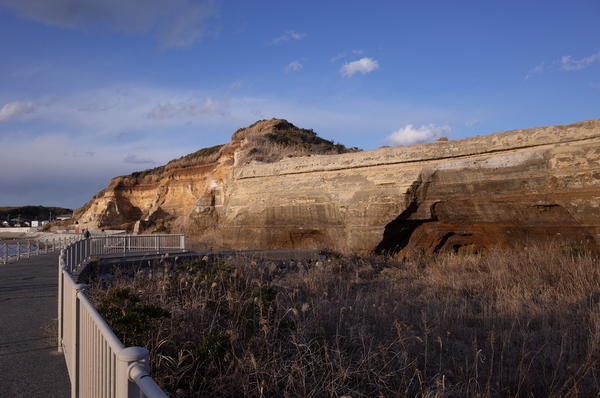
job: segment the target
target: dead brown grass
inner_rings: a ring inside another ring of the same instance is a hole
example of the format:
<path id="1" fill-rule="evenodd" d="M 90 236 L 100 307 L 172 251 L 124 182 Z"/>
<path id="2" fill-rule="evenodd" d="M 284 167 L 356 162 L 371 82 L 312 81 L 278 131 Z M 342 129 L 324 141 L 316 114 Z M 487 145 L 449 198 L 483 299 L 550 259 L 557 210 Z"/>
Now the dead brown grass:
<path id="1" fill-rule="evenodd" d="M 600 271 L 598 259 L 559 245 L 545 245 L 517 251 L 493 251 L 484 256 L 450 254 L 413 258 L 403 261 L 392 258 L 351 255 L 331 258 L 321 263 L 288 265 L 283 271 L 274 263 L 244 260 L 199 261 L 165 269 L 161 264 L 155 270 L 90 286 L 92 297 L 99 304 L 114 287 L 127 288 L 139 295 L 142 303 L 152 303 L 170 311 L 171 317 L 153 321 L 153 331 L 137 337 L 136 342 L 151 349 L 153 374 L 163 388 L 180 397 L 532 397 L 581 397 L 595 395 L 600 389 L 599 359 L 600 329 Z"/>

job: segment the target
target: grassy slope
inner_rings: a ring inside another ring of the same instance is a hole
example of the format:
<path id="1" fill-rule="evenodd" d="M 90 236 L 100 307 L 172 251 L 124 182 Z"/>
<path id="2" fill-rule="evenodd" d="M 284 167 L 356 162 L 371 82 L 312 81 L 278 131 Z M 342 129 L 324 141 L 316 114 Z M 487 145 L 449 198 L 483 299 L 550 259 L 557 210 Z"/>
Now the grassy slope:
<path id="1" fill-rule="evenodd" d="M 287 157 L 307 156 L 313 154 L 335 154 L 360 151 L 358 148 L 348 148 L 341 144 L 321 138 L 311 129 L 300 128 L 284 120 L 277 119 L 261 120 L 246 128 L 239 129 L 232 136 L 232 142 L 225 144 L 202 149 L 170 161 L 166 165 L 133 173 L 123 177 L 128 183 L 155 182 L 166 172 L 173 169 L 191 167 L 215 162 L 225 152 L 244 141 L 244 161 L 274 162 Z"/>

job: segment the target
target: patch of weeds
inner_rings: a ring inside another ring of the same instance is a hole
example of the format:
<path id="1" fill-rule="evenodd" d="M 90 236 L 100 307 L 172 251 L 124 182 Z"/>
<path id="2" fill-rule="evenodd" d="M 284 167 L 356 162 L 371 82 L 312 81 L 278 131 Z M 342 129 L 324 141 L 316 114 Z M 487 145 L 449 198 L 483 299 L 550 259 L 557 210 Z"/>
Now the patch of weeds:
<path id="1" fill-rule="evenodd" d="M 159 233 L 167 234 L 171 234 L 171 229 L 163 224 L 156 229 L 152 232 L 155 233 L 161 234 Z"/>
<path id="2" fill-rule="evenodd" d="M 246 328 L 251 329 L 255 329 L 263 322 L 267 321 L 267 323 L 272 324 L 275 310 L 275 300 L 277 295 L 277 291 L 274 287 L 268 286 L 258 287 L 249 287 L 244 290 L 241 297 L 239 323 Z"/>
<path id="3" fill-rule="evenodd" d="M 129 288 L 114 288 L 102 302 L 96 307 L 99 313 L 124 345 L 134 345 L 143 346 L 146 333 L 152 329 L 152 320 L 171 316 L 169 312 L 154 304 L 141 304 L 140 299 L 137 295 L 133 294 Z"/>
<path id="4" fill-rule="evenodd" d="M 561 252 L 565 255 L 571 258 L 579 258 L 584 257 L 586 253 L 584 249 L 580 247 L 573 243 L 571 243 L 562 247 Z"/>
<path id="5" fill-rule="evenodd" d="M 202 337 L 195 343 L 187 341 L 187 347 L 179 352 L 179 360 L 176 365 L 176 374 L 166 382 L 169 390 L 177 391 L 181 394 L 200 390 L 205 391 L 210 391 L 217 387 L 218 378 L 216 377 L 222 369 L 226 360 L 226 356 L 231 352 L 231 343 L 229 334 L 215 332 Z M 164 358 L 172 358 L 173 352 L 169 352 L 169 349 L 161 349 Z"/>
<path id="6" fill-rule="evenodd" d="M 204 260 L 193 260 L 189 261 L 185 261 L 174 269 L 176 272 L 182 274 L 188 274 L 195 277 L 199 281 L 207 281 L 220 282 L 231 276 L 235 273 L 235 266 L 229 263 L 209 263 Z"/>
<path id="7" fill-rule="evenodd" d="M 297 330 L 297 323 L 292 319 L 286 318 L 282 318 L 278 325 L 279 329 Z"/>
<path id="8" fill-rule="evenodd" d="M 230 352 L 231 348 L 230 337 L 228 333 L 214 333 L 202 337 L 201 340 L 194 345 L 193 356 L 196 361 L 194 376 L 192 383 L 201 388 L 206 388 L 206 385 L 210 384 L 213 379 L 211 372 L 212 368 L 218 368 L 224 361 L 226 354 Z"/>

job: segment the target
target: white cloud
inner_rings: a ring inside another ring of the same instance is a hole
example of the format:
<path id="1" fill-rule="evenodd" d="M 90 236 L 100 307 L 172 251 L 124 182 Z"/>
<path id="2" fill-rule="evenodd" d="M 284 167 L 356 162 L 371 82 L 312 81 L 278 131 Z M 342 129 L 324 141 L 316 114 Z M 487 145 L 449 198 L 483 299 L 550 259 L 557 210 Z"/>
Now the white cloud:
<path id="1" fill-rule="evenodd" d="M 367 74 L 379 68 L 378 61 L 374 60 L 370 58 L 365 57 L 359 60 L 344 64 L 340 70 L 340 73 L 345 77 L 350 77 L 357 73 Z"/>
<path id="2" fill-rule="evenodd" d="M 292 62 L 286 66 L 285 71 L 286 73 L 297 72 L 299 71 L 303 68 L 303 64 L 301 62 L 297 61 L 294 61 Z"/>
<path id="3" fill-rule="evenodd" d="M 0 110 L 0 121 L 8 122 L 14 117 L 20 115 L 35 112 L 35 107 L 33 102 L 27 101 L 16 101 L 4 105 Z"/>
<path id="4" fill-rule="evenodd" d="M 268 44 L 273 45 L 274 45 L 291 40 L 296 40 L 298 41 L 306 37 L 306 33 L 300 33 L 293 31 L 286 31 L 285 34 L 275 39 Z"/>
<path id="5" fill-rule="evenodd" d="M 384 141 L 392 145 L 403 145 L 426 142 L 437 139 L 443 136 L 447 135 L 451 132 L 451 128 L 449 125 L 439 126 L 432 124 L 421 126 L 420 128 L 416 128 L 411 124 L 410 124 L 396 131 L 384 139 Z"/>
<path id="6" fill-rule="evenodd" d="M 60 27 L 83 30 L 88 30 L 92 27 L 102 27 L 107 26 L 112 29 L 130 34 L 139 34 L 150 35 L 167 47 L 186 47 L 192 45 L 205 36 L 208 27 L 207 20 L 217 13 L 213 0 L 171 0 L 167 2 L 163 0 L 57 0 L 50 1 L 43 0 L 0 0 L 0 6 L 6 6 L 16 10 L 21 17 Z"/>
<path id="7" fill-rule="evenodd" d="M 174 104 L 170 102 L 163 104 L 158 104 L 147 114 L 147 118 L 154 119 L 166 119 L 181 115 L 192 116 L 196 116 L 202 114 L 225 114 L 226 112 L 224 101 L 214 100 L 209 96 L 203 103 L 191 103 L 188 101 L 184 101 Z"/>
<path id="8" fill-rule="evenodd" d="M 570 55 L 562 57 L 560 61 L 561 70 L 568 71 L 575 71 L 587 68 L 594 63 L 600 60 L 600 52 L 587 57 L 580 60 L 573 60 Z"/>

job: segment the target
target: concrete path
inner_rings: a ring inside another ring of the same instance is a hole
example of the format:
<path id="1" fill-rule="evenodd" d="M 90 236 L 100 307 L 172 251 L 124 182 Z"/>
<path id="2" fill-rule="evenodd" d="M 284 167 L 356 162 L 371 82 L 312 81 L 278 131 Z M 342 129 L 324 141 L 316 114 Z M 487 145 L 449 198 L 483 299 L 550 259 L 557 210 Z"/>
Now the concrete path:
<path id="1" fill-rule="evenodd" d="M 57 351 L 56 329 L 58 278 L 58 251 L 24 259 L 6 264 L 0 264 L 0 397 L 7 398 L 40 397 L 57 398 L 70 398 L 70 383 L 63 354 Z"/>

